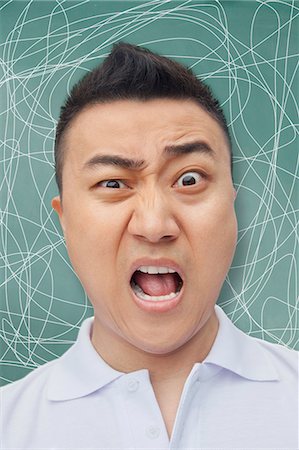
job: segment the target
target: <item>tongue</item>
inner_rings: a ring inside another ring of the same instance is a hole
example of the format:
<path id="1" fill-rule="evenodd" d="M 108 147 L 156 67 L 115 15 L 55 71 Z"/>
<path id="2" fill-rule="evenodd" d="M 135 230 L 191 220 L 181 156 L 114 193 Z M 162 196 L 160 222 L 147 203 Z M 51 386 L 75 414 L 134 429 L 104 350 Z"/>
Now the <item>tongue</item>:
<path id="1" fill-rule="evenodd" d="M 173 292 L 176 292 L 177 285 L 176 278 L 176 274 L 172 273 L 162 274 L 148 274 L 141 272 L 137 271 L 134 276 L 135 281 L 141 288 L 145 293 L 151 296 L 159 296 L 168 295 Z"/>

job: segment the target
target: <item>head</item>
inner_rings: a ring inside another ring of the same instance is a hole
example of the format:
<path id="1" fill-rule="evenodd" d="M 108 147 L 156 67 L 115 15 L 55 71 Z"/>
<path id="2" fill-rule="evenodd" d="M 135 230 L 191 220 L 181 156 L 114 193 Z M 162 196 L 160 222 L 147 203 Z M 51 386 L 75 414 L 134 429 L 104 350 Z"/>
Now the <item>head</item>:
<path id="1" fill-rule="evenodd" d="M 56 130 L 55 147 L 55 170 L 57 186 L 61 195 L 63 188 L 62 177 L 65 152 L 64 138 L 75 117 L 85 109 L 94 104 L 103 104 L 121 100 L 138 100 L 143 101 L 160 98 L 182 100 L 192 100 L 214 118 L 222 129 L 227 138 L 230 155 L 230 163 L 232 168 L 231 144 L 226 119 L 218 101 L 213 95 L 209 87 L 194 75 L 192 71 L 178 63 L 167 58 L 151 52 L 147 49 L 125 43 L 114 44 L 112 51 L 102 64 L 98 66 L 86 75 L 74 86 L 61 111 Z"/>
<path id="2" fill-rule="evenodd" d="M 231 175 L 231 156 L 229 139 L 225 120 L 218 103 L 207 88 L 189 70 L 170 60 L 133 46 L 122 44 L 116 46 L 102 65 L 89 74 L 74 88 L 63 109 L 57 129 L 56 144 L 56 173 L 60 196 L 54 198 L 52 203 L 59 216 L 71 261 L 94 307 L 95 314 L 94 331 L 100 342 L 116 343 L 153 354 L 166 354 L 178 350 L 201 334 L 209 336 L 215 329 L 214 307 L 234 253 L 237 231 L 234 204 L 235 195 Z"/>

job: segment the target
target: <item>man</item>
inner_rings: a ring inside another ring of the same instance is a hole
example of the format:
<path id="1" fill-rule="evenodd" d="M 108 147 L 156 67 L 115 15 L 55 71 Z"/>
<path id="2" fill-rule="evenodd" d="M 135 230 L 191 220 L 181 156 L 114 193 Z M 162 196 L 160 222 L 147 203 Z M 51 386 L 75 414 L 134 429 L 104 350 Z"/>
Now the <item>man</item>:
<path id="1" fill-rule="evenodd" d="M 298 427 L 297 353 L 286 348 L 251 338 L 238 330 L 215 304 L 233 257 L 237 236 L 237 227 L 234 206 L 235 195 L 231 172 L 231 151 L 228 130 L 222 111 L 208 88 L 187 69 L 175 62 L 137 47 L 122 43 L 115 46 L 103 64 L 84 77 L 73 89 L 62 110 L 57 129 L 55 150 L 56 176 L 60 194 L 51 203 L 59 216 L 71 261 L 94 307 L 94 318 L 84 321 L 77 341 L 64 356 L 41 367 L 22 380 L 2 389 L 2 448 L 125 449 L 204 449 L 255 449 L 259 448 L 294 449 L 298 447 Z"/>

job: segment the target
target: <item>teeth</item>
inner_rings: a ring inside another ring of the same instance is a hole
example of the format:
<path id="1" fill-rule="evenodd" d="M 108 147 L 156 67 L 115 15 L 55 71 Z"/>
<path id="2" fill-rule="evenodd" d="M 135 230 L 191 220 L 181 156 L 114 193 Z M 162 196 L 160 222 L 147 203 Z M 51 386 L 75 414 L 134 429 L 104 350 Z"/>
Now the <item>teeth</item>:
<path id="1" fill-rule="evenodd" d="M 161 301 L 170 300 L 176 297 L 179 293 L 180 292 L 173 292 L 167 295 L 161 296 L 151 296 L 147 294 L 145 294 L 141 287 L 136 284 L 133 281 L 132 284 L 132 288 L 136 295 L 143 300 L 148 301 Z"/>
<path id="2" fill-rule="evenodd" d="M 162 266 L 141 266 L 136 270 L 143 272 L 143 273 L 156 274 L 161 273 L 159 274 L 174 273 L 176 271 L 168 267 Z"/>

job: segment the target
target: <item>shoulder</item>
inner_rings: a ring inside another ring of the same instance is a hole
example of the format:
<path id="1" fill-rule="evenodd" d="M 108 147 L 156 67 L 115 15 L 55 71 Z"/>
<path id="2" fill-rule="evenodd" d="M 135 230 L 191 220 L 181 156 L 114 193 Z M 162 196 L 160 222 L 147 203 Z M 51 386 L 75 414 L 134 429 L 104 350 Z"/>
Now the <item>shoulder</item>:
<path id="1" fill-rule="evenodd" d="M 208 358 L 208 362 L 215 363 L 250 380 L 271 382 L 275 380 L 298 383 L 298 352 L 285 346 L 260 339 L 247 334 L 236 326 L 220 307 L 216 305 L 216 312 L 219 322 L 219 328 L 217 336 Z"/>
<path id="2" fill-rule="evenodd" d="M 293 376 L 298 380 L 298 370 L 299 356 L 299 352 L 295 350 L 279 344 L 271 343 L 267 341 L 251 337 L 250 337 L 263 351 L 272 363 L 277 371 L 280 377 Z"/>
<path id="3" fill-rule="evenodd" d="M 0 388 L 1 401 L 4 406 L 5 413 L 8 414 L 11 408 L 14 408 L 18 402 L 18 404 L 22 403 L 26 404 L 28 400 L 29 404 L 34 403 L 34 398 L 43 398 L 45 394 L 48 378 L 53 368 L 56 364 L 57 360 L 53 360 L 35 369 L 23 378 L 19 380 L 6 385 Z"/>

